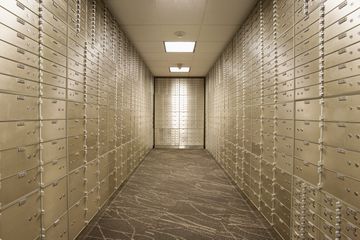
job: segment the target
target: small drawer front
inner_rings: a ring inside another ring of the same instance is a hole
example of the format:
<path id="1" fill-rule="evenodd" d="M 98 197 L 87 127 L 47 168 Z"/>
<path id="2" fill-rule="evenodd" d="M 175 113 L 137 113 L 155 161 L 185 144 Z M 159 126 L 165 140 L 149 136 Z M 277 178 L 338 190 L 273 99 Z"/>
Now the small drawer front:
<path id="1" fill-rule="evenodd" d="M 0 121 L 23 120 L 38 120 L 38 102 L 37 98 L 23 96 L 17 95 L 4 94 L 0 94 L 0 107 L 4 113 L 0 115 Z"/>
<path id="2" fill-rule="evenodd" d="M 340 198 L 345 202 L 350 204 L 358 208 L 359 208 L 360 204 L 359 196 L 360 188 L 360 183 L 359 181 L 343 175 L 343 174 L 324 169 L 323 171 L 324 183 L 323 187 L 324 191 L 325 191 L 333 195 L 338 198 Z"/>
<path id="3" fill-rule="evenodd" d="M 282 92 L 277 94 L 277 102 L 280 103 L 285 102 L 289 102 L 294 100 L 294 91 L 292 90 L 284 92 Z"/>
<path id="4" fill-rule="evenodd" d="M 68 40 L 68 47 L 75 51 L 76 52 L 81 55 L 83 55 L 85 51 L 83 47 L 82 45 L 81 47 L 81 45 L 70 38 Z"/>
<path id="5" fill-rule="evenodd" d="M 77 135 L 79 136 L 69 137 L 68 140 L 68 150 L 69 154 L 71 154 L 83 149 L 84 149 L 85 142 L 85 138 L 84 135 Z"/>
<path id="6" fill-rule="evenodd" d="M 276 105 L 277 108 L 276 113 L 276 117 L 279 119 L 294 119 L 294 103 L 290 102 L 289 103 L 285 103 L 279 104 Z"/>
<path id="7" fill-rule="evenodd" d="M 311 13 L 307 14 L 304 14 L 304 9 L 298 9 L 295 14 L 295 18 L 300 21 L 298 21 L 295 26 L 295 34 L 299 33 L 300 32 L 306 27 L 310 25 L 315 22 L 319 21 L 320 15 L 321 15 L 320 8 L 317 7 L 317 8 L 312 11 L 308 11 Z"/>
<path id="8" fill-rule="evenodd" d="M 285 207 L 285 205 L 280 202 L 276 200 L 275 199 L 274 204 L 275 214 L 281 218 L 287 226 L 290 226 L 290 220 L 291 214 L 290 210 Z"/>
<path id="9" fill-rule="evenodd" d="M 320 96 L 320 85 L 313 85 L 315 86 L 310 86 L 302 88 L 296 89 L 295 92 L 295 100 L 311 99 L 315 98 L 319 98 Z"/>
<path id="10" fill-rule="evenodd" d="M 352 28 L 358 25 L 359 20 L 360 16 L 360 9 L 357 9 L 357 10 L 346 16 L 344 16 L 337 20 L 333 19 L 335 20 L 334 24 L 333 24 L 325 29 L 324 36 L 324 40 L 327 41 L 337 36 L 343 32 L 347 31 Z M 330 22 L 328 18 L 328 21 L 324 20 L 326 25 Z M 335 15 L 334 15 L 334 17 L 340 17 Z"/>
<path id="11" fill-rule="evenodd" d="M 274 167 L 272 163 L 265 161 L 261 161 L 261 168 L 262 174 L 264 174 L 269 177 L 272 177 L 273 175 L 273 169 Z"/>
<path id="12" fill-rule="evenodd" d="M 49 184 L 54 181 L 62 177 L 66 174 L 66 158 L 60 158 L 62 159 L 53 160 L 52 162 L 48 163 L 44 166 L 43 181 L 45 184 Z"/>
<path id="13" fill-rule="evenodd" d="M 40 61 L 40 69 L 47 72 L 58 75 L 62 77 L 66 77 L 66 69 L 65 67 L 48 60 L 43 58 L 41 58 Z"/>
<path id="14" fill-rule="evenodd" d="M 65 177 L 55 181 L 44 188 L 43 203 L 44 212 L 43 219 L 44 227 L 47 228 L 51 226 L 58 218 L 66 212 L 67 208 L 67 202 L 68 198 L 67 193 L 67 178 Z"/>
<path id="15" fill-rule="evenodd" d="M 67 89 L 54 86 L 47 85 L 43 84 L 45 85 L 42 85 L 42 96 L 46 98 L 50 98 L 55 99 L 65 100 L 66 96 L 66 90 Z"/>
<path id="16" fill-rule="evenodd" d="M 51 0 L 50 1 L 46 1 L 42 2 L 43 6 L 48 10 L 62 21 L 65 22 L 67 21 L 67 15 L 66 11 L 59 6 L 61 5 L 58 5 L 57 1 Z"/>
<path id="17" fill-rule="evenodd" d="M 31 192 L 36 190 L 39 186 L 40 178 L 39 170 L 37 167 L 29 170 L 24 170 L 16 174 L 5 179 L 1 179 L 0 199 L 3 206 L 4 206 L 21 197 Z"/>
<path id="18" fill-rule="evenodd" d="M 276 152 L 275 159 L 277 169 L 278 168 L 289 173 L 292 173 L 292 167 L 293 157 L 285 154 L 285 153 Z"/>
<path id="19" fill-rule="evenodd" d="M 360 138 L 359 140 L 357 136 L 359 136 L 360 132 L 360 123 L 356 123 L 326 122 L 325 125 L 324 129 L 323 138 L 325 145 L 328 145 L 336 147 L 343 148 L 356 151 L 359 149 L 360 145 Z"/>
<path id="20" fill-rule="evenodd" d="M 263 117 L 268 119 L 272 119 L 274 118 L 275 110 L 275 105 L 271 104 L 272 105 L 264 105 L 263 108 Z"/>
<path id="21" fill-rule="evenodd" d="M 28 1 L 23 0 L 19 1 L 14 1 L 7 3 L 0 2 L 0 6 L 8 10 L 9 12 L 14 14 L 31 24 L 36 27 L 38 27 L 39 23 L 37 20 L 38 20 L 38 13 L 39 15 L 38 8 L 38 3 L 35 1 Z"/>
<path id="22" fill-rule="evenodd" d="M 293 176 L 288 173 L 278 168 L 276 168 L 275 171 L 275 175 L 276 183 L 288 190 L 290 193 L 291 191 L 292 177 Z"/>
<path id="23" fill-rule="evenodd" d="M 275 128 L 277 135 L 288 137 L 293 137 L 294 133 L 294 121 L 292 120 L 278 120 L 276 123 Z"/>
<path id="24" fill-rule="evenodd" d="M 69 194 L 69 204 L 72 205 L 74 204 L 82 198 L 84 197 L 85 189 L 85 174 L 84 167 L 82 167 L 78 169 L 69 174 L 69 190 L 68 188 Z"/>
<path id="25" fill-rule="evenodd" d="M 94 160 L 92 161 L 87 163 L 86 168 L 85 176 L 87 184 L 87 190 L 93 189 L 96 185 L 98 180 L 99 172 L 98 168 L 99 168 L 98 160 Z"/>
<path id="26" fill-rule="evenodd" d="M 355 0 L 349 0 L 347 1 L 326 1 L 325 4 L 325 9 L 326 14 L 324 19 L 325 25 L 326 28 L 342 19 L 348 15 L 350 13 L 354 11 L 354 9 L 358 9 L 360 6 L 359 2 Z"/>
<path id="27" fill-rule="evenodd" d="M 38 56 L 21 48 L 17 47 L 16 47 L 5 42 L 0 40 L 0 57 L 6 58 L 32 67 L 37 68 L 39 64 L 39 60 Z"/>
<path id="28" fill-rule="evenodd" d="M 59 64 L 64 67 L 66 67 L 66 57 L 59 53 L 47 47 L 42 45 L 41 48 L 40 55 L 41 57 L 53 62 Z"/>
<path id="29" fill-rule="evenodd" d="M 307 39 L 299 44 L 300 45 L 295 46 L 295 56 L 301 55 L 302 54 L 310 49 L 315 48 L 320 44 L 319 36 L 320 35 L 316 34 L 314 35 L 308 39 Z M 317 49 L 319 50 L 318 47 Z"/>
<path id="30" fill-rule="evenodd" d="M 324 166 L 325 168 L 335 172 L 335 171 L 341 173 L 345 175 L 359 180 L 360 181 L 359 173 L 360 163 L 360 153 L 358 152 L 350 151 L 343 149 L 331 147 L 325 147 L 323 152 L 324 156 Z"/>
<path id="31" fill-rule="evenodd" d="M 83 103 L 84 101 L 84 93 L 82 92 L 80 92 L 72 90 L 69 89 L 68 92 L 68 100 L 71 101 Z"/>
<path id="32" fill-rule="evenodd" d="M 89 94 L 97 96 L 98 94 L 98 89 L 95 87 L 93 87 L 89 85 L 87 85 L 86 88 L 86 93 Z"/>
<path id="33" fill-rule="evenodd" d="M 282 73 L 294 68 L 294 62 L 292 58 L 291 60 L 289 60 L 283 63 L 278 66 L 278 72 L 281 73 Z"/>
<path id="34" fill-rule="evenodd" d="M 359 67 L 360 63 L 360 59 L 349 62 L 341 64 L 337 66 L 329 68 L 330 69 L 325 69 L 324 73 L 325 81 L 328 82 L 335 80 L 337 80 L 347 78 L 353 76 L 359 75 L 360 73 L 360 69 Z"/>
<path id="35" fill-rule="evenodd" d="M 319 141 L 320 137 L 320 123 L 316 121 L 296 121 L 295 124 L 295 138 L 299 140 L 303 140 L 312 142 L 316 143 Z"/>
<path id="36" fill-rule="evenodd" d="M 321 60 L 317 59 L 300 66 L 299 66 L 295 68 L 295 76 L 296 78 L 313 73 L 318 72 L 320 69 L 320 61 Z"/>
<path id="37" fill-rule="evenodd" d="M 86 157 L 87 161 L 90 161 L 97 158 L 98 154 L 98 149 L 97 145 L 94 145 L 90 146 L 89 148 L 89 145 L 87 149 L 87 153 Z"/>
<path id="38" fill-rule="evenodd" d="M 66 156 L 66 141 L 65 139 L 61 139 L 59 140 L 55 140 L 41 144 L 43 149 L 42 155 L 44 163 L 50 162 L 54 160 L 62 158 Z"/>
<path id="39" fill-rule="evenodd" d="M 299 66 L 318 59 L 320 58 L 320 49 L 319 47 L 315 47 L 311 49 L 306 51 L 307 52 L 302 53 L 299 55 L 295 57 L 295 66 L 297 67 Z"/>
<path id="40" fill-rule="evenodd" d="M 278 56 L 278 64 L 280 64 L 281 66 L 281 64 L 290 60 L 293 60 L 294 56 L 294 52 L 293 49 L 291 49 L 289 50 L 285 52 L 284 52 Z"/>
<path id="41" fill-rule="evenodd" d="M 97 104 L 99 100 L 98 96 L 89 94 L 86 94 L 86 103 L 91 104 Z"/>
<path id="42" fill-rule="evenodd" d="M 1 131 L 0 140 L 0 150 L 8 149 L 23 146 L 34 144 L 39 142 L 39 123 L 36 121 L 23 121 L 19 122 L 0 122 L 0 133 Z"/>
<path id="43" fill-rule="evenodd" d="M 296 102 L 296 119 L 301 120 L 319 120 L 320 116 L 320 107 L 321 109 L 320 101 L 318 100 L 306 100 L 304 101 L 300 101 Z"/>
<path id="44" fill-rule="evenodd" d="M 65 34 L 66 34 L 67 26 L 61 19 L 61 18 L 52 13 L 45 8 L 42 8 L 42 18 L 47 22 L 58 29 L 59 30 Z"/>
<path id="45" fill-rule="evenodd" d="M 290 209 L 291 207 L 291 193 L 289 192 L 284 188 L 277 184 L 275 184 L 275 195 L 277 200 L 284 204 L 286 208 Z"/>
<path id="46" fill-rule="evenodd" d="M 312 143 L 307 141 L 295 140 L 295 157 L 296 157 L 305 161 L 310 162 L 313 164 L 317 164 L 320 159 L 320 145 L 316 143 Z"/>
<path id="47" fill-rule="evenodd" d="M 62 40 L 58 40 L 51 37 L 45 34 L 43 35 L 42 36 L 42 44 L 63 55 L 64 56 L 66 56 L 66 45 L 65 45 L 60 42 Z"/>
<path id="48" fill-rule="evenodd" d="M 56 86 L 62 88 L 66 88 L 66 78 L 52 74 L 47 72 L 41 71 L 41 81 L 45 84 Z"/>
<path id="49" fill-rule="evenodd" d="M 354 225 L 350 222 L 346 220 L 342 219 L 341 224 L 342 233 L 348 237 L 349 239 L 354 240 L 359 240 L 360 238 L 359 234 L 360 230 L 360 228 L 358 226 Z"/>
<path id="50" fill-rule="evenodd" d="M 82 84 L 84 84 L 84 78 L 85 80 L 84 74 L 77 72 L 71 69 L 68 69 L 68 78 L 73 80 Z"/>
<path id="51" fill-rule="evenodd" d="M 68 63 L 68 68 L 69 68 L 82 74 L 84 73 L 84 67 L 83 63 L 80 63 L 76 61 L 69 58 L 67 59 Z"/>
<path id="52" fill-rule="evenodd" d="M 66 34 L 60 31 L 55 27 L 45 21 L 43 21 L 42 24 L 42 32 L 54 39 L 55 39 L 61 43 L 61 44 L 65 46 L 67 41 Z"/>
<path id="53" fill-rule="evenodd" d="M 39 73 L 38 69 L 30 66 L 24 65 L 24 64 L 9 60 L 0 57 L 0 73 L 1 73 L 17 77 L 31 80 L 36 81 L 38 81 L 39 77 Z"/>
<path id="54" fill-rule="evenodd" d="M 85 126 L 84 120 L 75 119 L 73 120 L 68 120 L 68 136 L 76 136 L 84 134 L 85 128 L 84 130 Z"/>
<path id="55" fill-rule="evenodd" d="M 39 144 L 29 146 L 16 148 L 0 151 L 0 155 L 1 159 L 0 164 L 0 169 L 1 179 L 3 179 L 14 175 L 24 170 L 31 169 L 35 168 L 39 163 Z"/>
<path id="56" fill-rule="evenodd" d="M 2 210 L 1 215 L 2 220 L 1 227 L 1 232 L 0 237 L 5 240 L 6 239 L 38 239 L 40 232 L 41 225 L 40 218 L 40 193 L 37 191 L 33 193 L 16 201 L 10 206 Z M 19 231 L 19 227 L 21 227 L 21 231 Z"/>
<path id="57" fill-rule="evenodd" d="M 97 187 L 95 187 L 89 191 L 88 192 L 86 200 L 87 205 L 86 216 L 86 220 L 88 221 L 92 219 L 98 211 L 99 203 L 98 195 L 99 193 L 99 188 Z"/>
<path id="58" fill-rule="evenodd" d="M 17 94 L 30 96 L 35 97 L 39 96 L 39 85 L 38 83 L 19 78 L 8 76 L 0 74 L 0 80 L 1 78 L 0 85 L 0 91 L 4 93 Z"/>
<path id="59" fill-rule="evenodd" d="M 341 121 L 358 122 L 360 118 L 360 110 L 359 106 L 360 100 L 360 95 L 353 95 L 351 96 L 345 96 L 334 98 L 329 98 L 325 99 L 324 110 L 324 116 L 326 121 Z"/>
<path id="60" fill-rule="evenodd" d="M 336 96 L 347 95 L 356 94 L 360 93 L 359 86 L 360 88 L 360 80 L 358 76 L 353 76 L 355 77 L 351 77 L 330 82 L 326 82 L 324 86 L 324 95 L 327 97 Z"/>
<path id="61" fill-rule="evenodd" d="M 358 227 L 360 227 L 360 220 L 359 218 L 360 214 L 359 210 L 354 209 L 354 208 L 349 206 L 349 205 L 342 203 L 341 214 L 342 214 L 342 218 L 345 219 L 349 222 L 353 224 Z"/>
<path id="62" fill-rule="evenodd" d="M 46 239 L 57 240 L 63 240 L 67 239 L 68 233 L 68 215 L 66 214 L 54 221 L 54 222 L 47 230 L 46 228 L 45 237 Z"/>
<path id="63" fill-rule="evenodd" d="M 317 185 L 319 181 L 318 167 L 315 165 L 309 162 L 306 162 L 302 160 L 294 158 L 294 175 L 307 181 L 314 185 Z"/>
<path id="64" fill-rule="evenodd" d="M 319 21 L 316 21 L 310 25 L 306 27 L 297 34 L 296 33 L 295 40 L 295 45 L 297 45 L 308 39 L 312 36 L 317 34 L 320 30 L 321 29 L 320 26 Z"/>
<path id="65" fill-rule="evenodd" d="M 288 91 L 294 89 L 294 80 L 292 80 L 288 81 L 282 82 L 277 85 L 278 91 L 279 92 L 283 92 Z"/>
<path id="66" fill-rule="evenodd" d="M 324 66 L 326 69 L 337 65 L 355 60 L 358 57 L 356 53 L 359 51 L 359 44 L 355 44 L 339 49 L 338 50 L 338 51 L 332 53 L 324 57 Z M 359 14 L 360 16 L 360 11 Z"/>
<path id="67" fill-rule="evenodd" d="M 72 102 L 68 102 L 68 118 L 71 119 L 80 119 L 84 118 L 85 111 L 85 107 L 83 103 Z"/>
<path id="68" fill-rule="evenodd" d="M 42 114 L 42 118 L 45 119 L 65 119 L 66 103 L 65 101 L 49 99 L 45 99 L 41 100 L 43 101 L 41 105 Z"/>
<path id="69" fill-rule="evenodd" d="M 353 44 L 357 44 L 360 40 L 359 32 L 360 30 L 360 25 L 359 25 L 350 30 L 340 33 L 340 34 L 324 43 L 324 54 L 327 55 L 329 54 L 337 51 Z M 325 32 L 326 34 L 326 29 Z"/>
<path id="70" fill-rule="evenodd" d="M 76 237 L 85 226 L 85 198 L 82 198 L 72 206 L 69 210 L 69 239 L 75 239 Z"/>
<path id="71" fill-rule="evenodd" d="M 289 228 L 286 224 L 280 217 L 275 214 L 273 218 L 274 226 L 274 227 L 279 233 L 283 238 L 284 239 L 291 239 L 290 233 L 290 229 Z"/>
<path id="72" fill-rule="evenodd" d="M 290 156 L 293 154 L 293 138 L 278 136 L 275 139 L 276 152 L 277 151 L 278 151 L 286 154 Z"/>
<path id="73" fill-rule="evenodd" d="M 74 153 L 69 153 L 68 158 L 68 167 L 69 171 L 71 171 L 79 167 L 84 164 L 85 156 L 85 150 L 80 150 Z"/>
<path id="74" fill-rule="evenodd" d="M 53 140 L 58 139 L 64 138 L 66 137 L 66 133 L 65 120 L 51 120 L 49 121 L 42 121 L 41 124 L 42 124 L 41 131 L 42 129 L 41 133 L 42 141 L 44 142 Z"/>
<path id="75" fill-rule="evenodd" d="M 73 80 L 69 79 L 68 82 L 68 88 L 79 92 L 83 92 L 85 91 L 85 87 L 83 83 Z"/>

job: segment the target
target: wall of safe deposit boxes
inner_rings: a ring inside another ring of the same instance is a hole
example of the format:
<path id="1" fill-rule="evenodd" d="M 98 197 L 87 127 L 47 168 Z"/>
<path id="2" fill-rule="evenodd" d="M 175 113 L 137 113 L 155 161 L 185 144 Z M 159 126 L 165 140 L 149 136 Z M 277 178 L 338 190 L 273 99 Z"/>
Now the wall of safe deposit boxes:
<path id="1" fill-rule="evenodd" d="M 360 239 L 360 58 L 360 0 L 331 0 L 327 1 L 315 0 L 306 1 L 302 0 L 264 0 L 259 2 L 208 75 L 206 89 L 206 147 L 220 163 L 253 203 L 284 239 Z"/>
<path id="2" fill-rule="evenodd" d="M 40 4 L 35 0 L 0 1 L 0 151 L 0 200 L 1 204 L 0 239 L 4 240 L 63 239 L 74 239 L 114 191 L 127 177 L 152 147 L 152 124 L 153 80 L 151 74 L 102 2 L 98 1 L 62 0 L 44 1 Z"/>

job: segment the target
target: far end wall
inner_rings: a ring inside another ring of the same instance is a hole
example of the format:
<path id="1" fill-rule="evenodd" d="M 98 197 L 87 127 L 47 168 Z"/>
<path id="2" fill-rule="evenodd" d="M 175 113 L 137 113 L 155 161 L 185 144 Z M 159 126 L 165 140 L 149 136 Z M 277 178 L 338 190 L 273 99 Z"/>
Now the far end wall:
<path id="1" fill-rule="evenodd" d="M 204 144 L 204 78 L 155 78 L 155 148 L 203 148 Z"/>

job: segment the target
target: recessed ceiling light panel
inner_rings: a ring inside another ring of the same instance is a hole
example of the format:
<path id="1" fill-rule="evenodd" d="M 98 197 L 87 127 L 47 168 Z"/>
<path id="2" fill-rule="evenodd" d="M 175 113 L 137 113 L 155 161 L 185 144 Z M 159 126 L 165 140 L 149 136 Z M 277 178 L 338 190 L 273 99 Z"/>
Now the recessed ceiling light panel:
<path id="1" fill-rule="evenodd" d="M 175 73 L 185 73 L 190 72 L 190 67 L 171 67 L 169 68 L 170 72 Z"/>
<path id="2" fill-rule="evenodd" d="M 165 41 L 164 43 L 165 47 L 165 51 L 169 53 L 174 52 L 181 53 L 179 52 L 188 53 L 193 53 L 195 49 L 196 42 L 192 41 L 193 42 L 175 42 Z"/>

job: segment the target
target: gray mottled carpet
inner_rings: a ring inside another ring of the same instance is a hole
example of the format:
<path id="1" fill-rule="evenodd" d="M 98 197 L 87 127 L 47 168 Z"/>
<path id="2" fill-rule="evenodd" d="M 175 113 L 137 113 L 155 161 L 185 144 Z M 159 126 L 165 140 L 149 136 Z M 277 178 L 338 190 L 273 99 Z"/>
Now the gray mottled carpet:
<path id="1" fill-rule="evenodd" d="M 224 240 L 236 239 L 247 240 L 264 240 L 277 239 L 271 227 L 266 221 L 244 198 L 238 191 L 212 157 L 204 150 L 168 150 L 156 149 L 151 152 L 139 167 L 120 192 L 95 221 L 90 224 L 85 230 L 86 234 L 78 239 L 97 240 L 111 240 L 115 239 L 134 240 L 205 240 L 209 239 Z"/>

